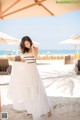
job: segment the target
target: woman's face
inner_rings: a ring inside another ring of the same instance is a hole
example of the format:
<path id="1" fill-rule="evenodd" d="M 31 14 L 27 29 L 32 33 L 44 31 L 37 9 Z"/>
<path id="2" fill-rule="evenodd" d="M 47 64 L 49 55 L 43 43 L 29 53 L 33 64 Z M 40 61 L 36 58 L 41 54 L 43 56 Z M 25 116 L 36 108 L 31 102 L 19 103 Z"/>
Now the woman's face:
<path id="1" fill-rule="evenodd" d="M 30 42 L 29 41 L 25 41 L 24 44 L 26 48 L 30 48 L 31 46 L 30 47 Z"/>

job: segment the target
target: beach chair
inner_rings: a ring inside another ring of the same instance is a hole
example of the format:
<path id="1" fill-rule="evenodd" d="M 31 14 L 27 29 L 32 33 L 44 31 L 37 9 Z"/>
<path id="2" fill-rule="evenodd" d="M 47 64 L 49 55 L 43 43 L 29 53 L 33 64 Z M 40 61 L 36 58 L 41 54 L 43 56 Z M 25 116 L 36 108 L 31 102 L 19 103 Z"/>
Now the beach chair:
<path id="1" fill-rule="evenodd" d="M 9 65 L 9 62 L 7 58 L 1 58 L 0 61 L 0 75 L 9 75 L 11 72 L 12 67 L 13 66 Z"/>
<path id="2" fill-rule="evenodd" d="M 71 56 L 69 55 L 67 56 L 65 56 L 64 63 L 65 64 L 70 64 L 71 62 Z"/>
<path id="3" fill-rule="evenodd" d="M 1 90 L 0 92 L 0 114 L 1 112 Z"/>
<path id="4" fill-rule="evenodd" d="M 76 74 L 80 74 L 80 59 L 78 59 L 75 65 L 75 70 Z"/>

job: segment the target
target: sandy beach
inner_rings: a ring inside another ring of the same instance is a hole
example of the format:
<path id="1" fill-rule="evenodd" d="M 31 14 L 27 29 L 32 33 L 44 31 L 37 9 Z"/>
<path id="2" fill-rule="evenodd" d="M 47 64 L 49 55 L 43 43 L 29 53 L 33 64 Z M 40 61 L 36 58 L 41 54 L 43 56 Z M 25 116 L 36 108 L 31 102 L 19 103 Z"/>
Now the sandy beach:
<path id="1" fill-rule="evenodd" d="M 64 65 L 64 61 L 62 60 L 45 60 L 47 61 L 42 60 L 38 60 L 37 62 L 37 66 L 42 79 L 43 83 L 45 87 L 45 89 L 49 99 L 50 99 L 52 107 L 52 115 L 51 117 L 47 117 L 47 115 L 41 117 L 41 120 L 80 120 L 80 75 L 76 75 L 74 69 L 74 64 L 70 64 Z M 21 111 L 21 112 L 13 110 L 11 101 L 8 100 L 7 95 L 8 86 L 10 78 L 10 76 L 0 76 L 0 84 L 1 92 L 2 108 L 2 112 L 8 112 L 8 120 L 32 120 L 32 118 L 29 118 L 26 111 Z M 14 117 L 15 115 L 15 119 Z"/>

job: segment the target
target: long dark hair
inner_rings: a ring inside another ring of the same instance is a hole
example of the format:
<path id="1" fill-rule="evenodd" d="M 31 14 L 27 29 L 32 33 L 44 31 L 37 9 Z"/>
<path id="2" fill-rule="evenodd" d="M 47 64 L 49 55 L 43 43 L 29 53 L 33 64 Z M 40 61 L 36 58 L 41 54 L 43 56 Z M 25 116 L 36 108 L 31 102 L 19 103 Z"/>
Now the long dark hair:
<path id="1" fill-rule="evenodd" d="M 32 41 L 30 37 L 28 36 L 24 36 L 21 41 L 20 46 L 21 51 L 23 54 L 27 52 L 29 52 L 30 48 L 25 47 L 25 43 L 24 45 L 25 41 L 27 41 L 31 44 L 29 45 L 32 46 Z"/>

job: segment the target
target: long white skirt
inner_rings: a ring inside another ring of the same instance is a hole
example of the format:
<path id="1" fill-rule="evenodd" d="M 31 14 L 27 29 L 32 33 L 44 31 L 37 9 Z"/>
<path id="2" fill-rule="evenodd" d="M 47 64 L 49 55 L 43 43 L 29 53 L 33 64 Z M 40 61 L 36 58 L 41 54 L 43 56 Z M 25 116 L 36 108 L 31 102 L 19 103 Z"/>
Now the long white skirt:
<path id="1" fill-rule="evenodd" d="M 9 99 L 11 99 L 13 102 L 13 109 L 20 110 L 28 110 L 26 111 L 30 114 L 32 114 L 33 118 L 34 119 L 38 119 L 41 115 L 46 114 L 50 111 L 51 107 L 47 96 L 41 79 L 36 65 L 35 63 L 19 62 L 13 62 L 12 72 L 11 75 L 11 79 L 9 85 L 8 95 Z"/>

